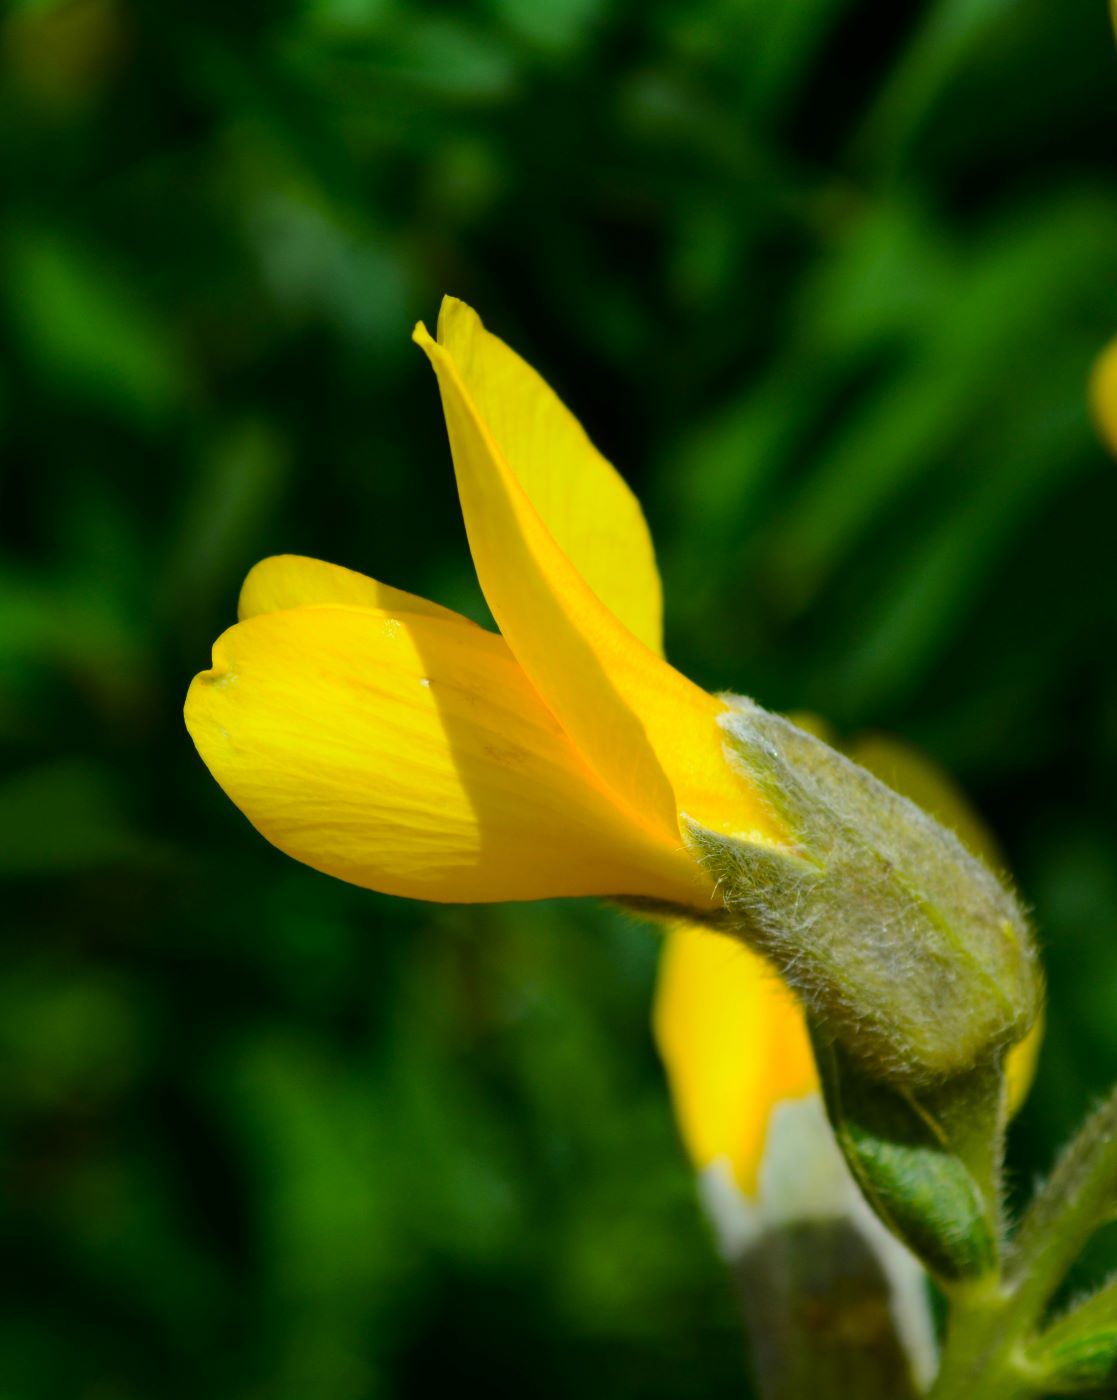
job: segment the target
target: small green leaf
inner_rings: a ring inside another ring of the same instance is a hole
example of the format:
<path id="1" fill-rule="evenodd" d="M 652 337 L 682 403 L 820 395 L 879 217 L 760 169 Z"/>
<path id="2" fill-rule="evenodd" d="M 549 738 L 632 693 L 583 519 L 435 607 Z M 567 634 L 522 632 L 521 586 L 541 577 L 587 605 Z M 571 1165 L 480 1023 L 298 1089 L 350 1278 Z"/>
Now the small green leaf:
<path id="1" fill-rule="evenodd" d="M 1117 1282 L 1112 1281 L 1086 1301 L 1056 1321 L 1029 1350 L 1029 1364 L 1044 1374 L 1051 1389 L 1061 1394 L 1072 1393 L 1078 1390 L 1093 1391 L 1117 1381 Z"/>
<path id="2" fill-rule="evenodd" d="M 944 1285 L 985 1276 L 996 1268 L 998 1255 L 997 1209 L 990 1181 L 982 1182 L 972 1168 L 974 1144 L 951 1132 L 952 1117 L 989 1123 L 989 1139 L 996 1138 L 997 1093 L 987 1072 L 981 1070 L 921 1096 L 873 1081 L 837 1044 L 822 1043 L 816 1035 L 815 1052 L 829 1116 L 848 1165 L 874 1211 Z M 969 1112 L 955 1112 L 965 1104 Z"/>
<path id="3" fill-rule="evenodd" d="M 1060 1394 L 1072 1393 L 1079 1389 L 1092 1392 L 1099 1387 L 1111 1384 L 1117 1377 L 1117 1327 L 1108 1331 L 1069 1338 L 1039 1358 L 1052 1388 Z"/>
<path id="4" fill-rule="evenodd" d="M 1065 1151 L 1042 1189 L 1036 1194 L 1018 1229 L 1006 1265 L 1006 1278 L 1016 1294 L 1015 1309 L 1027 1322 L 1038 1317 L 1093 1234 L 1117 1213 L 1117 1089 L 1091 1117 Z M 1085 1308 L 1109 1306 L 1104 1326 L 1117 1337 L 1117 1304 L 1102 1304 L 1108 1290 L 1104 1290 Z"/>

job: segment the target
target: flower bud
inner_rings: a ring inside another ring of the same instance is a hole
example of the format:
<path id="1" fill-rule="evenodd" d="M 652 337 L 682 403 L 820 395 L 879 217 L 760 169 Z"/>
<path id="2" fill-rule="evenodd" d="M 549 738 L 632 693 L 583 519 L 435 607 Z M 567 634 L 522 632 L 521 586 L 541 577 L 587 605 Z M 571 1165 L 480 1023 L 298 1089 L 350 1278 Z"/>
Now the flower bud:
<path id="1" fill-rule="evenodd" d="M 1010 890 L 948 830 L 862 768 L 804 730 L 742 698 L 732 696 L 723 722 L 729 760 L 740 767 L 786 824 L 796 842 L 792 851 L 716 834 L 687 819 L 684 832 L 717 881 L 732 930 L 769 959 L 803 1000 L 817 1027 L 835 1039 L 875 1078 L 926 1085 L 964 1072 L 1024 1036 L 1038 1015 L 1043 989 L 1028 922 Z"/>

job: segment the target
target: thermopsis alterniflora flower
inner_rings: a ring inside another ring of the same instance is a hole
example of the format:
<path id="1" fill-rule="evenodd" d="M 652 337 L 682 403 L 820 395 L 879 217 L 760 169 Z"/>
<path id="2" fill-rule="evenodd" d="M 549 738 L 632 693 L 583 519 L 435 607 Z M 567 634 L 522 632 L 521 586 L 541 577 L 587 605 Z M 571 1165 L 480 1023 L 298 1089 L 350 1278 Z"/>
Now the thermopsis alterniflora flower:
<path id="1" fill-rule="evenodd" d="M 712 883 L 679 835 L 680 811 L 721 832 L 764 843 L 785 842 L 788 834 L 748 780 L 725 762 L 717 719 L 727 708 L 661 660 L 661 593 L 650 539 L 638 502 L 548 387 L 459 301 L 445 301 L 436 343 L 420 325 L 415 336 L 438 373 L 471 550 L 500 637 L 439 606 L 327 564 L 288 556 L 263 561 L 249 574 L 240 597 L 240 622 L 217 641 L 211 670 L 194 681 L 185 710 L 191 733 L 218 782 L 265 836 L 293 856 L 331 874 L 389 893 L 441 901 L 491 901 L 571 895 L 641 896 L 704 909 L 717 903 Z"/>
<path id="2" fill-rule="evenodd" d="M 215 644 L 212 669 L 196 678 L 187 699 L 186 720 L 203 759 L 228 795 L 273 844 L 320 870 L 387 893 L 444 901 L 522 900 L 565 895 L 614 895 L 669 905 L 727 925 L 763 950 L 808 999 L 815 1017 L 881 1072 L 914 1080 L 946 1076 L 1023 1035 L 1036 1015 L 1038 984 L 1027 926 L 1006 889 L 946 831 L 819 741 L 745 700 L 715 697 L 691 683 L 662 658 L 660 587 L 650 538 L 638 502 L 549 387 L 461 302 L 447 298 L 434 341 L 421 324 L 414 333 L 438 377 L 470 548 L 499 636 L 437 605 L 319 561 L 283 556 L 257 564 L 241 591 L 239 619 Z"/>

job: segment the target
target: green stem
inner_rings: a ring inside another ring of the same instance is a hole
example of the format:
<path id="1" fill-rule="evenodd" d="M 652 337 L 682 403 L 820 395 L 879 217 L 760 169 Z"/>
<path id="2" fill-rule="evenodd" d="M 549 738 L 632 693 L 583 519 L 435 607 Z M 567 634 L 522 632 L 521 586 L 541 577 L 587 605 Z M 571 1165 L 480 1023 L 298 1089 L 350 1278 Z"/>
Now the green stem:
<path id="1" fill-rule="evenodd" d="M 1023 1360 L 1021 1334 L 1016 1325 L 1011 1295 L 1006 1292 L 998 1274 L 952 1291 L 950 1319 L 938 1373 L 927 1400 L 1028 1400 L 1042 1392 L 1042 1386 Z"/>
<path id="2" fill-rule="evenodd" d="M 928 1400 L 1022 1400 L 1051 1391 L 1043 1366 L 1028 1357 L 1036 1354 L 1034 1335 L 1045 1309 L 1086 1242 L 1101 1223 L 1112 1216 L 1117 1197 L 1117 1096 L 1115 1092 L 1095 1113 L 1063 1155 L 1049 1179 L 1032 1202 L 1011 1245 L 1003 1272 L 950 1289 L 951 1316 L 938 1377 Z M 1088 1309 L 1066 1323 L 1065 1330 L 1074 1335 L 1093 1319 Z M 1093 1307 L 1102 1315 L 1112 1303 L 1103 1293 Z"/>
<path id="3" fill-rule="evenodd" d="M 1013 1310 L 1022 1331 L 1034 1325 L 1088 1240 L 1101 1224 L 1112 1216 L 1117 1198 L 1117 1090 L 1093 1114 L 1060 1159 L 1046 1184 L 1037 1194 L 1021 1222 L 1006 1264 L 1006 1279 L 1013 1296 Z"/>

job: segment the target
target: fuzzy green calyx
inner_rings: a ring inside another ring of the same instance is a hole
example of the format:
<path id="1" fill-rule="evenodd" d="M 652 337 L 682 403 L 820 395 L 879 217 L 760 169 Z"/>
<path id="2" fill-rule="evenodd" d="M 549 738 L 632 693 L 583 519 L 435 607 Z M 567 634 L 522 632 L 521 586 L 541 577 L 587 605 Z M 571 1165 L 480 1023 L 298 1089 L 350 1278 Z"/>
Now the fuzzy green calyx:
<path id="1" fill-rule="evenodd" d="M 1029 924 L 1011 892 L 951 832 L 856 764 L 797 726 L 739 697 L 727 697 L 731 707 L 723 719 L 729 757 L 760 790 L 794 835 L 797 849 L 790 851 L 726 837 L 688 821 L 685 835 L 720 885 L 731 929 L 773 962 L 781 975 L 801 995 L 815 1022 L 874 1076 L 899 1082 L 930 1083 L 962 1073 L 1024 1036 L 1038 1015 L 1043 989 Z"/>

